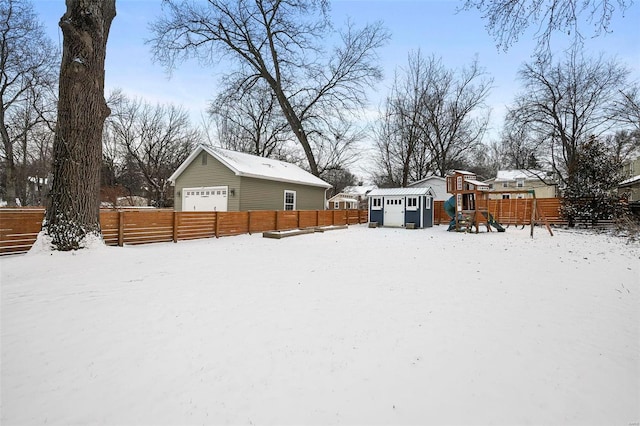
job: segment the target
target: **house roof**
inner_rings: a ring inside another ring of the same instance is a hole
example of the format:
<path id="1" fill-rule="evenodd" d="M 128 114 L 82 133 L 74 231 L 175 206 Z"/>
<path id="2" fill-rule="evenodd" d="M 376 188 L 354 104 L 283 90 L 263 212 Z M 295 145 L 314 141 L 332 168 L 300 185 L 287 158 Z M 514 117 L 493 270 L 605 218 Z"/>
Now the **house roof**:
<path id="1" fill-rule="evenodd" d="M 408 184 L 407 186 L 410 187 L 418 186 L 426 182 L 430 182 L 436 180 L 434 181 L 440 182 L 444 184 L 446 183 L 446 179 L 442 177 L 436 176 L 429 176 L 425 178 Z"/>
<path id="2" fill-rule="evenodd" d="M 410 188 L 381 188 L 375 189 L 369 192 L 368 197 L 379 196 L 409 196 L 428 195 L 433 195 L 433 191 L 428 187 L 412 187 Z"/>
<path id="3" fill-rule="evenodd" d="M 541 178 L 547 178 L 547 173 L 543 171 L 537 170 L 513 169 L 515 170 L 499 170 L 495 179 L 496 182 L 515 181 L 519 179 L 532 180 L 537 180 Z"/>
<path id="4" fill-rule="evenodd" d="M 238 176 L 292 183 L 326 188 L 330 188 L 331 185 L 294 164 L 272 159 L 210 146 L 199 145 L 168 179 L 173 183 L 180 175 L 203 150 L 222 163 Z"/>
<path id="5" fill-rule="evenodd" d="M 637 183 L 640 183 L 640 175 L 636 175 L 636 176 L 629 178 L 623 181 L 618 184 L 619 187 L 631 186 Z"/>
<path id="6" fill-rule="evenodd" d="M 343 193 L 339 193 L 328 199 L 327 201 L 330 202 L 342 201 L 347 202 L 358 202 L 358 200 L 354 198 L 352 198 L 352 195 Z"/>
<path id="7" fill-rule="evenodd" d="M 363 196 L 365 195 L 372 190 L 377 188 L 377 186 L 373 185 L 358 185 L 356 186 L 348 186 L 343 189 L 342 192 L 343 193 L 351 195 L 356 195 Z"/>

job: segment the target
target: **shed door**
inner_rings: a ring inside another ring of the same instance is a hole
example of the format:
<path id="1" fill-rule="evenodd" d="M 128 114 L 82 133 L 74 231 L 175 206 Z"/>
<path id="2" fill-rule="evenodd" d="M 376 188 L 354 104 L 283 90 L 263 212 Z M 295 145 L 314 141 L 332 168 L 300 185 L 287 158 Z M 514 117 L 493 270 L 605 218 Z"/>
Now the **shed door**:
<path id="1" fill-rule="evenodd" d="M 399 227 L 404 226 L 405 207 L 404 202 L 405 202 L 404 197 L 386 197 L 384 200 L 384 226 L 395 226 Z"/>
<path id="2" fill-rule="evenodd" d="M 226 186 L 220 186 L 216 187 L 186 188 L 182 189 L 182 211 L 227 211 L 228 189 Z"/>

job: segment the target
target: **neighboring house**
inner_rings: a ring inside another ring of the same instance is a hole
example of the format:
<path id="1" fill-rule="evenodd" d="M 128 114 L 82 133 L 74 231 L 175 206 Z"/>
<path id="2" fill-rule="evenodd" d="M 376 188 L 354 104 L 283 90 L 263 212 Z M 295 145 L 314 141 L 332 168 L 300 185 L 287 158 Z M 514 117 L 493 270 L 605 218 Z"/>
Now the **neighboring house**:
<path id="1" fill-rule="evenodd" d="M 172 175 L 169 179 L 174 185 L 175 211 L 238 211 L 261 210 L 325 210 L 325 192 L 331 185 L 293 164 L 271 159 L 209 146 L 199 145 Z"/>
<path id="2" fill-rule="evenodd" d="M 327 202 L 327 210 L 335 210 L 358 209 L 359 207 L 359 200 L 352 195 L 343 193 L 339 193 L 330 198 Z"/>
<path id="3" fill-rule="evenodd" d="M 626 196 L 630 203 L 635 203 L 640 202 L 640 157 L 633 160 L 624 162 L 622 166 L 622 176 L 624 180 L 618 185 L 618 194 L 622 196 Z"/>
<path id="4" fill-rule="evenodd" d="M 446 192 L 446 179 L 442 177 L 436 176 L 430 176 L 426 178 L 409 184 L 408 185 L 409 188 L 431 188 L 433 192 L 435 201 L 446 201 L 452 196 Z"/>
<path id="5" fill-rule="evenodd" d="M 356 199 L 358 202 L 358 209 L 366 210 L 368 205 L 367 196 L 372 190 L 377 189 L 377 186 L 373 185 L 356 185 L 354 186 L 349 186 L 344 188 L 341 193 L 344 194 L 350 198 Z"/>
<path id="6" fill-rule="evenodd" d="M 536 170 L 500 170 L 495 178 L 483 181 L 490 186 L 489 199 L 496 199 L 523 198 L 532 198 L 534 195 L 517 191 L 529 191 L 534 190 L 536 198 L 554 198 L 558 196 L 557 183 L 548 172 Z"/>
<path id="7" fill-rule="evenodd" d="M 368 195 L 369 203 L 369 222 L 376 222 L 379 226 L 394 227 L 406 227 L 411 226 L 415 228 L 433 227 L 433 191 L 429 188 L 383 188 L 370 191 Z"/>

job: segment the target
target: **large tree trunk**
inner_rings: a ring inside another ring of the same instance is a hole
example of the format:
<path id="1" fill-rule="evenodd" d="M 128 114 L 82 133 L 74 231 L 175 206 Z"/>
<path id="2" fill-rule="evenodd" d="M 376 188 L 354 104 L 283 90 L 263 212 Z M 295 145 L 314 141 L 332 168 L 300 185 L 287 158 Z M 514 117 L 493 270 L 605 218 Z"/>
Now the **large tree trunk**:
<path id="1" fill-rule="evenodd" d="M 45 219 L 45 231 L 50 236 L 54 249 L 65 251 L 82 248 L 86 236 L 93 234 L 100 236 L 99 210 L 100 204 L 99 190 L 102 154 L 102 134 L 104 122 L 110 112 L 104 97 L 104 69 L 107 39 L 111 23 L 116 13 L 114 0 L 66 0 L 67 11 L 62 17 L 59 24 L 63 33 L 63 54 L 60 71 L 58 117 L 53 149 L 53 184 L 50 194 L 50 201 Z"/>

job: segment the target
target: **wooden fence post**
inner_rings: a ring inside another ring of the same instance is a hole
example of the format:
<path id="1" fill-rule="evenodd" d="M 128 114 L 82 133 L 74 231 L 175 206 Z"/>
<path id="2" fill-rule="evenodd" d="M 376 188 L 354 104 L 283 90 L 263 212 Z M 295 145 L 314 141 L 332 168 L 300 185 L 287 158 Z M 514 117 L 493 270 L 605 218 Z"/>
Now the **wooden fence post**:
<path id="1" fill-rule="evenodd" d="M 251 211 L 248 211 L 248 234 L 251 235 Z"/>
<path id="2" fill-rule="evenodd" d="M 215 227 L 214 234 L 216 238 L 219 238 L 219 224 L 220 220 L 219 216 L 219 212 L 215 211 Z"/>
<path id="3" fill-rule="evenodd" d="M 123 246 L 124 234 L 124 213 L 126 213 L 122 210 L 118 212 L 118 246 L 122 247 Z"/>
<path id="4" fill-rule="evenodd" d="M 177 243 L 178 239 L 178 225 L 179 227 L 178 219 L 179 221 L 178 213 L 179 212 L 175 211 L 173 213 L 173 242 L 176 243 Z"/>

